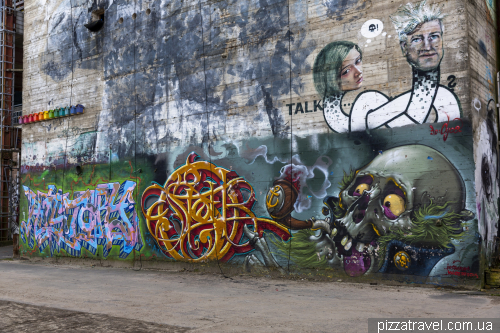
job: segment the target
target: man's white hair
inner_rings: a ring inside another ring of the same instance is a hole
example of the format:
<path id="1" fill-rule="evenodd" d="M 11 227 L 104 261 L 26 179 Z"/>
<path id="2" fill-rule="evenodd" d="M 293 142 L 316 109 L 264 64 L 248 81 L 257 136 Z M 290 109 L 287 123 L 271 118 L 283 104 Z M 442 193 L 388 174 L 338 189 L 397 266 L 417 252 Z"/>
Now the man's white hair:
<path id="1" fill-rule="evenodd" d="M 396 12 L 390 18 L 399 36 L 400 41 L 407 41 L 407 35 L 411 34 L 417 27 L 426 22 L 438 20 L 441 26 L 441 29 L 444 33 L 444 27 L 441 21 L 445 17 L 438 5 L 427 5 L 425 0 L 423 0 L 414 5 L 410 3 L 400 6 Z"/>

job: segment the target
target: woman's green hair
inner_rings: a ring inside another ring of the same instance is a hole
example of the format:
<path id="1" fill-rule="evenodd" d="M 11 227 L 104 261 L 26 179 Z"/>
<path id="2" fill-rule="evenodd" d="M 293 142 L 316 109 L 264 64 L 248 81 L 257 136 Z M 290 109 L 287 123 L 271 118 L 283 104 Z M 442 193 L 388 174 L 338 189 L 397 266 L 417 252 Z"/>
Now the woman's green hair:
<path id="1" fill-rule="evenodd" d="M 362 55 L 362 52 L 358 45 L 352 42 L 346 41 L 337 41 L 328 44 L 319 53 L 315 60 L 313 70 L 313 75 L 315 87 L 318 93 L 323 97 L 342 94 L 341 84 L 340 80 L 342 63 L 350 51 L 354 48 Z"/>

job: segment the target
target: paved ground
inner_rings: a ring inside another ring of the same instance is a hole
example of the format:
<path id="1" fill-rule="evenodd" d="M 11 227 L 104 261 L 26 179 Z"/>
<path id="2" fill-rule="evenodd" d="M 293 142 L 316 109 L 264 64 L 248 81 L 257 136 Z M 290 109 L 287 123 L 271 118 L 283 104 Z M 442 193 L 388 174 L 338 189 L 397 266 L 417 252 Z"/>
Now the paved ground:
<path id="1" fill-rule="evenodd" d="M 1 332 L 65 332 L 83 330 L 95 332 L 181 332 L 189 330 L 195 332 L 367 332 L 367 318 L 393 317 L 496 318 L 500 312 L 500 297 L 485 296 L 434 289 L 329 282 L 293 281 L 289 280 L 240 276 L 228 279 L 218 275 L 184 272 L 81 267 L 34 264 L 23 261 L 0 260 L 0 327 L 8 327 Z"/>
<path id="2" fill-rule="evenodd" d="M 0 320 L 0 332 L 94 332 L 125 333 L 160 332 L 179 333 L 191 331 L 188 328 L 182 328 L 159 324 L 145 322 L 143 321 L 82 312 L 70 311 L 62 309 L 46 307 L 0 300 L 0 313 L 2 313 Z"/>

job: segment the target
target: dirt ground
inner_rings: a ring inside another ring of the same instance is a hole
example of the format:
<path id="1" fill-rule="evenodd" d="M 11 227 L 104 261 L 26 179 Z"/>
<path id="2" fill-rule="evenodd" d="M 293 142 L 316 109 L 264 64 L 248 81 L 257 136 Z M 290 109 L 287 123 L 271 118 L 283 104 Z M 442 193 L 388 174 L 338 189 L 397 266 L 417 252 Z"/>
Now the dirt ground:
<path id="1" fill-rule="evenodd" d="M 500 312 L 500 297 L 486 296 L 481 292 L 455 291 L 434 288 L 400 287 L 339 282 L 315 282 L 245 276 L 226 278 L 218 274 L 171 271 L 141 270 L 36 264 L 25 261 L 7 260 L 0 260 L 0 325 L 1 332 L 77 332 L 81 331 L 104 332 L 301 332 L 367 332 L 367 318 L 419 317 L 424 318 L 497 318 Z"/>

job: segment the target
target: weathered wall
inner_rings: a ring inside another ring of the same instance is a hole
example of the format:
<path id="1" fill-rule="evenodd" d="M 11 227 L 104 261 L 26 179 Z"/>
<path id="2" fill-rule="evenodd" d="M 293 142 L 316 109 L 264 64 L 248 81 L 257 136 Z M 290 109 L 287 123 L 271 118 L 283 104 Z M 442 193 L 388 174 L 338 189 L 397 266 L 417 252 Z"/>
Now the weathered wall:
<path id="1" fill-rule="evenodd" d="M 497 49 L 496 28 L 496 3 L 492 1 L 477 1 L 467 3 L 469 35 L 470 73 L 471 87 L 472 121 L 476 129 L 474 137 L 476 143 L 475 154 L 476 171 L 475 175 L 479 229 L 483 241 L 484 253 L 489 264 L 499 259 L 494 258 L 495 253 L 499 256 L 498 249 L 499 231 L 498 224 L 499 216 L 498 195 L 498 179 L 500 170 L 498 170 L 498 142 L 497 109 L 495 105 L 496 96 L 495 85 L 497 69 L 496 64 L 497 60 L 496 53 Z"/>
<path id="2" fill-rule="evenodd" d="M 408 4 L 403 1 L 134 1 L 32 1 L 25 9 L 24 114 L 80 103 L 86 106 L 85 114 L 23 125 L 23 201 L 21 233 L 23 254 L 35 256 L 74 256 L 132 260 L 139 258 L 195 262 L 222 261 L 250 270 L 263 266 L 299 272 L 313 270 L 317 275 L 405 279 L 428 283 L 479 284 L 481 252 L 491 261 L 496 230 L 497 165 L 495 147 L 479 143 L 488 135 L 496 136 L 496 108 L 488 119 L 487 102 L 494 97 L 494 84 L 484 76 L 485 65 L 495 74 L 495 47 L 490 36 L 485 52 L 470 41 L 478 34 L 494 35 L 494 25 L 483 20 L 489 9 L 483 1 L 438 1 Z M 104 28 L 95 34 L 83 27 L 97 8 L 105 8 Z M 486 154 L 490 168 L 490 198 L 478 181 L 482 176 L 479 155 Z"/>

